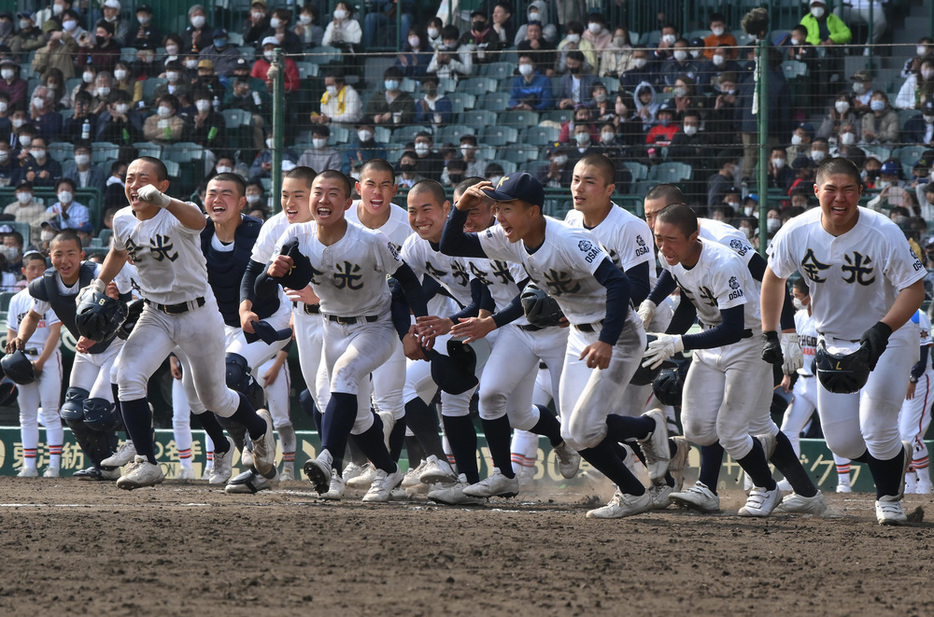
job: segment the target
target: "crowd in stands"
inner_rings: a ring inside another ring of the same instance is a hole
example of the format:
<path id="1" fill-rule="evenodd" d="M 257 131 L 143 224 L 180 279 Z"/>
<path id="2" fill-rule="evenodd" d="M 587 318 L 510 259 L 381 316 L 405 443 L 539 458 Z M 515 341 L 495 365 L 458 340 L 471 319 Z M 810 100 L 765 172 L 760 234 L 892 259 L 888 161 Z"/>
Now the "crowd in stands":
<path id="1" fill-rule="evenodd" d="M 135 13 L 122 12 L 120 0 L 50 0 L 38 12 L 0 13 L 0 187 L 15 188 L 15 201 L 4 207 L 0 219 L 28 224 L 29 236 L 19 241 L 38 245 L 57 228 L 75 228 L 91 242 L 106 229 L 105 215 L 126 204 L 121 190 L 126 161 L 140 153 L 168 153 L 175 143 L 199 148 L 195 189 L 213 174 L 232 170 L 249 180 L 248 210 L 262 217 L 268 213 L 273 148 L 281 150 L 284 171 L 297 164 L 351 173 L 375 156 L 393 161 L 403 190 L 424 177 L 452 186 L 468 175 L 495 180 L 522 167 L 536 174 L 548 188 L 568 188 L 574 163 L 587 154 L 603 152 L 618 165 L 617 193 L 640 193 L 647 183 L 675 179 L 701 213 L 730 221 L 754 238 L 759 231 L 755 171 L 759 155 L 754 96 L 755 47 L 723 14 L 711 12 L 703 32 L 686 33 L 660 13 L 657 32 L 639 35 L 576 2 L 489 2 L 453 24 L 418 9 L 412 0 L 373 0 L 361 16 L 355 2 L 310 2 L 304 6 L 252 0 L 238 31 L 212 26 L 208 8 L 191 5 L 183 32 L 163 32 L 155 24 L 160 5 L 134 4 Z M 768 55 L 768 137 L 769 233 L 814 201 L 809 186 L 817 163 L 829 156 L 847 156 L 863 169 L 867 188 L 877 190 L 873 206 L 902 217 L 920 252 L 934 257 L 923 223 L 934 215 L 934 40 L 923 38 L 905 64 L 897 84 L 877 83 L 869 69 L 846 75 L 844 55 L 860 53 L 850 27 L 871 17 L 859 5 L 831 11 L 823 0 L 811 0 L 793 30 L 773 32 Z M 282 145 L 272 140 L 272 69 L 281 50 L 286 130 Z M 392 58 L 375 82 L 364 68 L 369 57 Z M 100 202 L 91 210 L 76 197 L 83 188 L 99 190 Z M 15 254 L 3 244 L 4 272 L 18 273 Z M 885 12 L 874 12 L 874 42 L 886 31 Z M 399 51 L 378 56 L 366 50 L 396 45 Z"/>

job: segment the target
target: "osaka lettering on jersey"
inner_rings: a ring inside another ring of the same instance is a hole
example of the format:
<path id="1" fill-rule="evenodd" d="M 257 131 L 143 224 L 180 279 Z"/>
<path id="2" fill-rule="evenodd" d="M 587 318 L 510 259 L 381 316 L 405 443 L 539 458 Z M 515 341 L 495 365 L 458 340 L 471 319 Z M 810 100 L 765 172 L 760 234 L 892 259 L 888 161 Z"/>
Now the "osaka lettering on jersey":
<path id="1" fill-rule="evenodd" d="M 602 222 L 588 231 L 596 237 L 607 252 L 614 264 L 625 272 L 642 263 L 649 263 L 649 284 L 651 289 L 656 279 L 655 258 L 652 246 L 652 233 L 647 223 L 612 203 L 609 213 Z M 571 210 L 566 216 L 565 223 L 574 228 L 585 229 L 582 215 L 579 211 Z"/>
<path id="2" fill-rule="evenodd" d="M 469 305 L 472 299 L 469 282 L 470 274 L 464 258 L 447 256 L 432 247 L 429 241 L 421 238 L 416 234 L 412 234 L 404 241 L 401 253 L 402 258 L 422 281 L 427 274 L 435 279 L 454 299 L 462 307 Z"/>

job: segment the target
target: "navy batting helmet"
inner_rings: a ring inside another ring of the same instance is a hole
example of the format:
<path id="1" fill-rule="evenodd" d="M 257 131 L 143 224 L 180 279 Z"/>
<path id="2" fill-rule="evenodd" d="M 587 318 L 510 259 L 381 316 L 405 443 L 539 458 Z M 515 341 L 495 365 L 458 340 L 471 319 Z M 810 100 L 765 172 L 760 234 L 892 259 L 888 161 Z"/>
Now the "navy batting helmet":
<path id="1" fill-rule="evenodd" d="M 140 298 L 136 298 L 127 303 L 127 316 L 125 320 L 118 329 L 117 334 L 121 339 L 125 339 L 129 336 L 136 324 L 141 314 L 145 304 L 144 300 Z"/>
<path id="2" fill-rule="evenodd" d="M 652 384 L 662 371 L 664 369 L 670 369 L 677 368 L 677 363 L 670 360 L 666 360 L 658 366 L 654 368 L 646 367 L 640 363 L 636 371 L 630 381 L 632 385 L 640 386 Z M 647 335 L 647 344 L 646 349 L 648 349 L 648 344 L 657 339 L 656 335 Z"/>
<path id="3" fill-rule="evenodd" d="M 861 345 L 853 352 L 846 349 L 836 349 L 828 350 L 824 341 L 819 341 L 815 357 L 817 375 L 822 385 L 831 392 L 844 394 L 857 392 L 866 384 L 871 370 L 869 364 L 868 349 Z"/>
<path id="4" fill-rule="evenodd" d="M 18 350 L 4 356 L 0 362 L 4 375 L 16 384 L 23 385 L 32 383 L 36 380 L 36 376 L 33 364 L 22 350 Z"/>
<path id="5" fill-rule="evenodd" d="M 120 327 L 127 318 L 127 306 L 123 301 L 117 300 L 98 292 L 92 292 L 85 294 L 78 306 L 75 317 L 76 327 L 81 335 L 95 342 L 103 342 L 108 341 L 115 337 Z"/>

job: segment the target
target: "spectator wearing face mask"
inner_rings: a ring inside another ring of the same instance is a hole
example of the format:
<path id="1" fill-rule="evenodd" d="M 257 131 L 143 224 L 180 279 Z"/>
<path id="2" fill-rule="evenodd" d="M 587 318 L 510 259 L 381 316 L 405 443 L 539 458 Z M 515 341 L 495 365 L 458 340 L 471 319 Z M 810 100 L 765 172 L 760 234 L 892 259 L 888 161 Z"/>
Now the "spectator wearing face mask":
<path id="1" fill-rule="evenodd" d="M 929 99 L 920 106 L 918 114 L 913 116 L 906 121 L 902 134 L 904 141 L 911 144 L 930 145 L 934 144 L 934 99 Z"/>
<path id="2" fill-rule="evenodd" d="M 870 104 L 873 93 L 872 80 L 871 74 L 865 70 L 857 71 L 851 78 L 853 95 L 852 100 L 852 105 L 853 111 L 860 115 L 870 111 Z"/>
<path id="3" fill-rule="evenodd" d="M 692 166 L 692 176 L 686 183 L 685 190 L 686 195 L 695 196 L 698 202 L 703 202 L 703 196 L 706 192 L 706 180 L 712 170 L 709 161 L 712 155 L 711 149 L 706 132 L 700 130 L 702 123 L 700 113 L 696 110 L 688 110 L 682 116 L 680 130 L 675 133 L 668 148 L 668 160 L 687 163 Z"/>
<path id="4" fill-rule="evenodd" d="M 425 95 L 416 101 L 415 124 L 422 125 L 431 125 L 437 127 L 443 126 L 453 121 L 453 105 L 450 99 L 439 92 L 439 79 L 433 75 L 427 75 L 421 79 L 421 89 Z"/>
<path id="5" fill-rule="evenodd" d="M 572 51 L 567 54 L 567 65 L 568 73 L 562 77 L 554 94 L 558 109 L 571 109 L 578 105 L 592 105 L 593 84 L 598 80 L 594 74 L 585 71 L 584 54 L 579 51 Z"/>
<path id="6" fill-rule="evenodd" d="M 500 57 L 497 52 L 501 47 L 499 34 L 489 25 L 489 21 L 485 12 L 480 10 L 474 10 L 471 15 L 470 29 L 462 34 L 458 43 L 462 46 L 468 46 L 472 51 L 472 58 L 475 63 L 482 64 L 498 61 Z"/>
<path id="7" fill-rule="evenodd" d="M 475 135 L 463 135 L 460 139 L 459 151 L 461 158 L 466 164 L 466 176 L 471 177 L 484 177 L 488 160 L 478 156 L 478 144 Z"/>
<path id="8" fill-rule="evenodd" d="M 44 76 L 48 70 L 54 68 L 60 70 L 64 79 L 71 79 L 74 75 L 74 62 L 78 47 L 77 41 L 70 37 L 63 37 L 61 26 L 56 26 L 48 33 L 48 43 L 43 47 L 37 50 L 32 62 L 32 69 Z"/>
<path id="9" fill-rule="evenodd" d="M 591 100 L 591 117 L 596 122 L 612 122 L 615 117 L 614 101 L 610 99 L 605 85 L 602 82 L 598 81 L 592 85 Z"/>
<path id="10" fill-rule="evenodd" d="M 99 71 L 112 72 L 121 55 L 121 47 L 114 37 L 114 24 L 102 20 L 98 22 L 93 32 L 93 37 L 89 34 L 78 41 L 80 48 L 77 62 L 78 66 L 92 65 Z"/>
<path id="11" fill-rule="evenodd" d="M 19 168 L 18 162 L 14 156 L 10 144 L 4 141 L 0 141 L 0 186 L 5 187 L 9 186 L 14 183 L 14 178 L 18 172 Z"/>
<path id="12" fill-rule="evenodd" d="M 402 153 L 397 169 L 396 182 L 400 189 L 409 189 L 417 183 L 425 178 L 417 172 L 417 155 L 412 150 L 408 150 Z"/>
<path id="13" fill-rule="evenodd" d="M 30 103 L 30 120 L 37 131 L 38 135 L 44 139 L 46 143 L 56 141 L 61 137 L 63 128 L 63 120 L 61 114 L 55 111 L 54 93 L 48 88 L 44 86 L 38 86 Z"/>
<path id="14" fill-rule="evenodd" d="M 635 49 L 632 53 L 632 66 L 620 75 L 620 85 L 623 90 L 637 93 L 637 89 L 641 84 L 656 85 L 659 80 L 658 70 L 659 64 L 646 49 Z"/>
<path id="15" fill-rule="evenodd" d="M 162 44 L 162 33 L 160 28 L 153 23 L 153 10 L 151 6 L 147 4 L 137 5 L 136 12 L 136 16 L 137 26 L 130 33 L 125 40 L 127 47 L 136 48 L 138 49 L 143 47 L 148 46 L 154 49 Z"/>
<path id="16" fill-rule="evenodd" d="M 16 16 L 18 21 L 19 29 L 12 37 L 10 44 L 10 48 L 17 58 L 24 62 L 29 52 L 41 48 L 46 42 L 46 36 L 36 22 L 35 14 L 29 11 L 20 11 Z"/>
<path id="17" fill-rule="evenodd" d="M 628 29 L 619 25 L 614 31 L 611 43 L 604 51 L 600 58 L 598 75 L 602 78 L 617 78 L 625 72 L 634 67 L 634 54 Z"/>
<path id="18" fill-rule="evenodd" d="M 688 41 L 682 38 L 676 41 L 671 53 L 671 57 L 663 62 L 660 69 L 660 77 L 662 82 L 669 87 L 674 87 L 675 83 L 679 77 L 685 75 L 694 80 L 698 73 L 698 64 L 690 57 Z"/>
<path id="19" fill-rule="evenodd" d="M 433 147 L 433 139 L 432 134 L 426 131 L 421 131 L 415 136 L 413 149 L 417 157 L 416 163 L 418 173 L 427 178 L 439 181 L 444 167 L 444 157 L 437 151 Z"/>
<path id="20" fill-rule="evenodd" d="M 354 171 L 359 169 L 366 162 L 375 158 L 387 159 L 387 149 L 385 144 L 375 142 L 375 127 L 371 124 L 362 124 L 357 127 L 356 141 L 344 151 L 344 158 L 341 170 L 346 175 L 355 175 Z"/>
<path id="21" fill-rule="evenodd" d="M 157 86 L 153 92 L 152 100 L 147 103 L 153 108 L 160 97 L 167 95 L 172 95 L 180 99 L 186 100 L 190 100 L 191 92 L 191 85 L 183 77 L 185 69 L 182 63 L 177 60 L 169 61 L 165 66 L 165 77 L 167 81 Z"/>
<path id="22" fill-rule="evenodd" d="M 558 142 L 564 144 L 574 142 L 575 139 L 574 134 L 577 126 L 586 126 L 590 132 L 592 140 L 597 142 L 599 134 L 597 128 L 592 122 L 592 111 L 587 105 L 579 105 L 575 107 L 573 117 L 569 120 L 562 123 L 559 133 Z"/>
<path id="23" fill-rule="evenodd" d="M 583 39 L 591 43 L 598 55 L 602 53 L 612 45 L 613 35 L 612 31 L 607 28 L 606 19 L 600 12 L 593 12 L 588 15 L 587 22 L 587 27 L 583 35 Z M 594 71 L 595 73 L 597 68 L 595 65 Z"/>
<path id="24" fill-rule="evenodd" d="M 807 30 L 807 42 L 816 46 L 848 45 L 852 38 L 852 34 L 845 22 L 836 15 L 828 11 L 825 0 L 811 0 L 809 4 L 810 11 L 799 21 Z"/>
<path id="25" fill-rule="evenodd" d="M 468 46 L 459 46 L 457 41 L 458 37 L 458 31 L 456 27 L 451 25 L 442 27 L 440 37 L 442 42 L 437 48 L 426 70 L 427 75 L 434 75 L 440 78 L 446 78 L 455 80 L 469 76 L 472 69 L 472 56 Z"/>
<path id="26" fill-rule="evenodd" d="M 206 59 L 213 62 L 215 73 L 220 76 L 227 77 L 232 75 L 236 62 L 240 57 L 239 51 L 234 45 L 230 44 L 228 31 L 223 28 L 218 28 L 213 32 L 212 39 L 212 44 L 202 49 L 199 53 L 199 59 Z"/>
<path id="27" fill-rule="evenodd" d="M 25 107 L 28 95 L 28 84 L 26 80 L 20 78 L 20 66 L 10 58 L 4 58 L 0 60 L 0 91 L 8 96 L 9 107 Z"/>
<path id="28" fill-rule="evenodd" d="M 542 40 L 547 42 L 551 45 L 551 49 L 555 49 L 555 43 L 558 38 L 558 32 L 556 27 L 549 19 L 549 8 L 548 3 L 544 0 L 534 0 L 528 5 L 525 23 L 518 28 L 515 35 L 514 43 L 517 47 L 528 38 L 528 27 L 534 23 L 539 25 Z"/>
<path id="29" fill-rule="evenodd" d="M 718 50 L 725 55 L 725 60 L 736 60 L 739 52 L 735 49 L 738 43 L 732 33 L 726 29 L 726 17 L 721 13 L 717 12 L 710 15 L 709 26 L 712 33 L 703 39 L 705 48 L 703 55 L 710 61 Z"/>
<path id="30" fill-rule="evenodd" d="M 224 117 L 219 111 L 214 111 L 211 92 L 200 89 L 193 93 L 195 113 L 187 118 L 191 125 L 191 133 L 185 140 L 196 143 L 207 149 L 215 151 L 224 149 L 226 145 L 226 123 Z"/>
<path id="31" fill-rule="evenodd" d="M 330 130 L 326 125 L 315 125 L 312 129 L 312 148 L 304 151 L 298 161 L 298 166 L 306 166 L 316 170 L 336 170 L 340 169 L 341 163 L 339 154 L 335 148 L 329 146 Z"/>
<path id="32" fill-rule="evenodd" d="M 646 146 L 650 149 L 649 153 L 650 159 L 652 156 L 652 149 L 658 147 L 669 146 L 675 134 L 679 129 L 678 125 L 675 121 L 675 111 L 666 104 L 658 108 L 657 117 L 657 122 L 648 132 L 646 136 Z"/>
<path id="33" fill-rule="evenodd" d="M 30 182 L 36 187 L 48 187 L 55 186 L 56 181 L 62 177 L 62 169 L 60 164 L 49 156 L 46 141 L 42 138 L 37 136 L 31 140 L 28 151 L 28 156 L 23 159 L 23 164 L 20 170 L 19 179 L 24 179 Z"/>
<path id="34" fill-rule="evenodd" d="M 263 33 L 261 40 L 265 41 L 266 37 L 275 37 L 286 54 L 297 54 L 301 53 L 303 46 L 302 40 L 292 31 L 291 26 L 293 19 L 293 14 L 291 10 L 286 8 L 277 8 L 272 13 L 269 24 L 269 29 Z"/>
<path id="35" fill-rule="evenodd" d="M 786 148 L 786 156 L 788 160 L 793 162 L 800 155 L 808 156 L 809 152 L 810 146 L 814 133 L 813 126 L 807 122 L 802 122 L 796 127 L 791 137 L 791 145 Z"/>
<path id="36" fill-rule="evenodd" d="M 78 188 L 95 188 L 103 191 L 106 179 L 103 169 L 91 162 L 92 156 L 92 147 L 90 142 L 77 142 L 74 147 L 74 156 L 71 164 L 67 164 L 62 177 L 72 180 Z"/>
<path id="37" fill-rule="evenodd" d="M 567 54 L 571 51 L 580 51 L 584 57 L 584 66 L 591 72 L 595 72 L 598 65 L 597 55 L 592 42 L 583 38 L 584 30 L 584 25 L 577 21 L 572 21 L 567 26 L 567 32 L 565 38 L 560 41 L 557 47 L 557 60 L 555 72 L 559 74 L 563 74 L 567 72 Z"/>
<path id="38" fill-rule="evenodd" d="M 404 77 L 416 79 L 421 79 L 426 73 L 433 56 L 433 50 L 428 43 L 426 35 L 419 29 L 410 27 L 402 52 L 397 55 L 395 64 L 403 73 Z"/>
<path id="39" fill-rule="evenodd" d="M 851 125 L 857 128 L 857 133 L 860 126 L 859 119 L 853 108 L 851 97 L 846 93 L 840 93 L 829 107 L 828 112 L 817 131 L 816 137 L 828 139 L 840 133 L 840 128 L 844 125 Z M 853 144 L 857 142 L 860 135 L 856 134 Z"/>
<path id="40" fill-rule="evenodd" d="M 676 42 L 680 36 L 676 27 L 670 23 L 666 23 L 662 25 L 660 32 L 661 35 L 658 43 L 654 51 L 654 56 L 657 61 L 662 62 L 672 57 L 672 52 Z"/>
<path id="41" fill-rule="evenodd" d="M 87 207 L 75 201 L 76 191 L 75 183 L 71 180 L 66 178 L 61 178 L 55 184 L 55 190 L 58 200 L 46 209 L 46 213 L 51 221 L 55 222 L 59 229 L 79 229 L 82 225 L 90 224 L 90 214 Z"/>
<path id="42" fill-rule="evenodd" d="M 549 77 L 554 76 L 554 72 L 556 60 L 556 46 L 545 37 L 542 23 L 535 21 L 531 21 L 524 27 L 525 36 L 517 45 L 517 51 L 521 54 L 526 52 L 530 54 L 541 72 Z"/>
<path id="43" fill-rule="evenodd" d="M 125 91 L 117 90 L 111 94 L 106 110 L 97 117 L 96 130 L 91 132 L 97 136 L 93 141 L 107 142 L 118 144 L 124 147 L 129 147 L 143 138 L 143 121 L 142 114 L 131 106 L 129 96 Z M 84 132 L 81 125 L 75 124 L 72 130 Z M 69 126 L 66 120 L 66 133 L 67 135 Z"/>
<path id="44" fill-rule="evenodd" d="M 173 95 L 163 95 L 157 102 L 156 113 L 145 120 L 143 131 L 146 140 L 161 144 L 169 144 L 185 139 L 185 122 L 177 113 L 179 106 L 179 100 Z"/>
<path id="45" fill-rule="evenodd" d="M 269 36 L 262 41 L 262 56 L 255 61 L 251 71 L 250 76 L 264 81 L 268 91 L 273 92 L 273 83 L 269 75 L 269 71 L 275 58 L 276 50 L 281 46 L 275 37 Z M 295 60 L 283 55 L 284 70 L 283 75 L 283 89 L 286 94 L 296 93 L 300 88 L 300 77 L 298 68 Z"/>
<path id="46" fill-rule="evenodd" d="M 343 73 L 335 69 L 325 77 L 325 91 L 322 95 L 320 105 L 320 113 L 311 113 L 311 122 L 315 124 L 327 124 L 332 122 L 341 123 L 352 123 L 361 121 L 363 113 L 362 103 L 358 93 L 352 86 L 347 84 Z"/>
<path id="47" fill-rule="evenodd" d="M 872 95 L 870 102 L 870 112 L 862 115 L 862 141 L 869 144 L 889 144 L 897 142 L 899 137 L 899 130 L 898 113 L 889 105 L 888 96 L 884 92 L 876 90 Z"/>
<path id="48" fill-rule="evenodd" d="M 736 77 L 742 70 L 738 63 L 728 57 L 728 48 L 724 46 L 713 48 L 713 55 L 711 59 L 697 62 L 697 70 L 696 81 L 699 92 L 704 93 L 712 91 L 717 94 L 717 86 L 725 75 L 733 75 L 732 80 L 735 84 Z"/>
<path id="49" fill-rule="evenodd" d="M 538 172 L 537 177 L 543 186 L 547 188 L 568 188 L 572 179 L 573 169 L 573 165 L 569 164 L 569 158 L 570 147 L 559 143 L 556 143 L 547 149 L 546 153 L 549 163 L 548 167 L 544 167 Z"/>
<path id="50" fill-rule="evenodd" d="M 375 93 L 368 103 L 365 114 L 368 121 L 372 120 L 375 124 L 386 125 L 402 125 L 411 124 L 414 118 L 415 104 L 411 96 L 401 90 L 402 75 L 400 70 L 394 66 L 390 66 L 384 72 L 383 91 Z"/>
<path id="51" fill-rule="evenodd" d="M 725 196 L 733 185 L 734 179 L 739 170 L 738 161 L 738 157 L 728 151 L 721 151 L 717 159 L 718 171 L 709 178 L 707 182 L 707 207 L 711 209 L 723 202 Z"/>
<path id="52" fill-rule="evenodd" d="M 896 98 L 895 107 L 899 109 L 919 109 L 924 102 L 934 98 L 934 57 L 928 57 L 921 62 L 919 71 L 908 76 L 900 89 Z"/>
<path id="53" fill-rule="evenodd" d="M 768 173 L 767 175 L 769 188 L 780 189 L 783 193 L 787 193 L 795 179 L 796 175 L 794 170 L 789 167 L 784 147 L 772 147 L 769 156 Z"/>
<path id="54" fill-rule="evenodd" d="M 271 15 L 269 14 L 266 0 L 253 0 L 250 5 L 250 9 L 245 18 L 241 32 L 243 36 L 243 40 L 244 44 L 254 44 L 262 40 L 263 34 L 270 28 L 269 23 Z"/>
<path id="55" fill-rule="evenodd" d="M 31 237 L 38 238 L 41 231 L 41 224 L 49 218 L 46 212 L 46 206 L 34 198 L 34 192 L 32 183 L 22 179 L 16 185 L 15 194 L 16 200 L 3 208 L 4 215 L 11 215 L 15 221 L 29 224 Z"/>
<path id="56" fill-rule="evenodd" d="M 320 46 L 323 36 L 324 30 L 318 23 L 318 8 L 312 4 L 307 4 L 300 9 L 298 20 L 292 29 L 302 42 L 304 49 L 309 49 L 315 47 Z"/>
<path id="57" fill-rule="evenodd" d="M 338 47 L 344 49 L 349 49 L 361 43 L 363 34 L 360 24 L 357 20 L 352 19 L 353 9 L 351 4 L 341 0 L 335 6 L 331 20 L 325 30 L 322 40 L 322 45 Z"/>
<path id="58" fill-rule="evenodd" d="M 214 30 L 207 23 L 206 16 L 206 12 L 203 6 L 199 4 L 195 4 L 190 7 L 188 11 L 189 24 L 182 36 L 182 53 L 192 53 L 197 54 L 203 49 L 210 46 L 212 42 L 210 37 Z"/>
<path id="59" fill-rule="evenodd" d="M 599 134 L 599 140 L 591 145 L 591 151 L 605 155 L 614 165 L 616 171 L 614 182 L 616 186 L 615 193 L 628 193 L 632 180 L 632 174 L 624 165 L 625 160 L 632 160 L 627 155 L 626 149 L 617 138 L 616 128 L 612 122 L 605 122 L 598 126 Z"/>
<path id="60" fill-rule="evenodd" d="M 252 181 L 257 181 L 263 178 L 270 178 L 272 169 L 272 151 L 275 146 L 275 142 L 271 133 L 265 137 L 263 147 L 259 152 L 250 167 L 249 172 L 249 179 Z M 297 163 L 298 158 L 290 148 L 280 148 L 280 153 L 283 161 L 288 161 L 294 165 Z"/>

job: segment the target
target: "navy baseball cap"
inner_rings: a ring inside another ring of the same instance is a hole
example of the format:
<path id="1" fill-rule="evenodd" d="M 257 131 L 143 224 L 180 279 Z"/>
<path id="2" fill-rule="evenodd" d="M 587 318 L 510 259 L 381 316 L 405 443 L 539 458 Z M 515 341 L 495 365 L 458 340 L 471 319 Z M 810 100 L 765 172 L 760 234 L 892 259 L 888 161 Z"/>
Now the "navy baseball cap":
<path id="1" fill-rule="evenodd" d="M 888 161 L 882 164 L 880 171 L 881 174 L 890 175 L 894 175 L 898 176 L 899 172 L 897 164 L 893 161 Z"/>
<path id="2" fill-rule="evenodd" d="M 493 189 L 484 189 L 484 193 L 493 200 L 500 201 L 521 200 L 540 207 L 544 207 L 545 195 L 543 186 L 537 179 L 526 172 L 505 175 Z"/>

